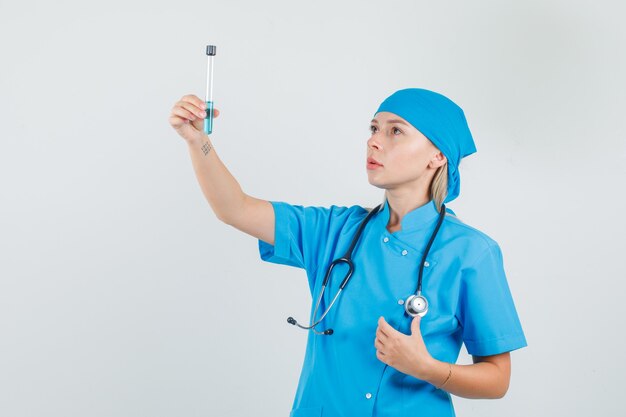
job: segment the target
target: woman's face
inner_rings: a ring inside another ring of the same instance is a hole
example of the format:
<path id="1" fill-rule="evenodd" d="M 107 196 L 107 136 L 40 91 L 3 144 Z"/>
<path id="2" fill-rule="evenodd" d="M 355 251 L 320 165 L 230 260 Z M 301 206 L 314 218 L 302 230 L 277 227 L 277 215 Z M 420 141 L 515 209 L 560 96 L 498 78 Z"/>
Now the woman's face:
<path id="1" fill-rule="evenodd" d="M 402 118 L 390 112 L 378 112 L 370 124 L 371 135 L 367 142 L 367 153 L 366 168 L 369 182 L 378 188 L 393 189 L 401 186 L 408 187 L 412 190 L 416 188 L 427 189 L 437 168 L 446 162 L 445 156 L 436 148 L 434 144 L 419 131 Z M 371 157 L 381 165 L 369 164 Z"/>

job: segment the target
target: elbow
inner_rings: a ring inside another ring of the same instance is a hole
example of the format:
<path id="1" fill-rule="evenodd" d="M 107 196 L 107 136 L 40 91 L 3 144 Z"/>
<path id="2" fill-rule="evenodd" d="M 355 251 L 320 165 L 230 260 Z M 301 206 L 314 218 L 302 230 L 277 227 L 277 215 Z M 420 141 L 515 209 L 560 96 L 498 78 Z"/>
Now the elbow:
<path id="1" fill-rule="evenodd" d="M 228 218 L 227 217 L 216 212 L 215 214 L 217 219 L 223 223 L 227 224 L 228 225 L 232 225 L 232 221 Z"/>
<path id="2" fill-rule="evenodd" d="M 238 228 L 237 226 L 243 223 L 242 220 L 242 216 L 244 216 L 246 205 L 246 200 L 248 196 L 246 194 L 242 194 L 241 199 L 235 204 L 231 204 L 227 207 L 225 207 L 218 211 L 214 210 L 217 219 L 226 224 L 233 227 Z"/>
<path id="3" fill-rule="evenodd" d="M 214 210 L 215 215 L 218 220 L 228 225 L 233 226 L 237 223 L 237 219 L 235 215 L 234 216 L 235 211 L 231 210 L 224 210 L 218 211 Z"/>
<path id="4" fill-rule="evenodd" d="M 238 222 L 234 219 L 231 217 L 225 217 L 217 216 L 218 220 L 227 225 L 235 228 L 241 230 L 238 226 Z"/>
<path id="5" fill-rule="evenodd" d="M 510 370 L 510 357 L 508 352 L 500 354 L 474 358 L 474 363 L 484 363 L 484 370 L 486 378 L 489 382 L 486 381 L 485 390 L 486 398 L 493 399 L 500 399 L 504 397 L 508 391 L 510 380 L 511 371 Z"/>
<path id="6" fill-rule="evenodd" d="M 509 386 L 509 380 L 505 380 L 507 381 L 504 381 L 500 384 L 498 386 L 493 394 L 493 399 L 499 399 L 503 398 L 506 394 L 508 390 Z"/>
<path id="7" fill-rule="evenodd" d="M 505 390 L 500 390 L 497 392 L 496 392 L 494 397 L 491 398 L 495 399 L 499 399 L 503 398 L 506 394 L 508 390 L 509 389 L 503 389 Z"/>

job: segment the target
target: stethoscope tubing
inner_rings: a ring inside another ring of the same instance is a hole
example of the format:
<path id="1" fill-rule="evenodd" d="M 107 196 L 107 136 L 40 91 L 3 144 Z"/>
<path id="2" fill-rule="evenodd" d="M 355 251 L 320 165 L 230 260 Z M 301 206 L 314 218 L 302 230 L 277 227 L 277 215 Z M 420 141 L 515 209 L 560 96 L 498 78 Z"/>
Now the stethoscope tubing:
<path id="1" fill-rule="evenodd" d="M 322 335 L 329 335 L 333 334 L 333 329 L 328 329 L 321 332 L 314 329 L 326 316 L 349 281 L 354 271 L 354 265 L 351 257 L 354 249 L 368 221 L 381 209 L 382 203 L 369 212 L 365 219 L 362 221 L 345 255 L 331 262 L 322 283 L 322 287 L 316 303 L 310 324 L 308 326 L 300 325 L 293 317 L 289 317 L 287 321 L 291 324 L 306 330 L 312 330 L 315 334 Z M 422 257 L 419 269 L 417 289 L 415 293 L 408 297 L 405 303 L 405 311 L 410 315 L 414 317 L 418 315 L 423 316 L 428 311 L 428 303 L 425 297 L 421 294 L 423 273 L 427 256 L 444 219 L 446 207 L 442 204 L 439 215 L 438 221 L 434 231 L 431 236 Z M 330 304 L 325 310 L 319 320 L 314 321 L 333 269 L 336 265 L 343 262 L 349 266 L 349 270 L 346 276 L 340 285 L 337 293 Z M 413 301 L 417 299 L 423 301 L 423 306 L 416 309 L 413 305 Z"/>

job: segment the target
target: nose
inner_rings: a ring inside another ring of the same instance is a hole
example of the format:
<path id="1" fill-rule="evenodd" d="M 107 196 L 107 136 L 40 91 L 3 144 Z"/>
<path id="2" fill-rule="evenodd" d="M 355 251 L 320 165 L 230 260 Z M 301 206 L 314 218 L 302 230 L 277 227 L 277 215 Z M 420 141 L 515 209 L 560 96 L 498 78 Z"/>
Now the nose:
<path id="1" fill-rule="evenodd" d="M 368 140 L 367 143 L 368 148 L 378 150 L 382 149 L 382 147 L 376 135 L 372 134 Z"/>

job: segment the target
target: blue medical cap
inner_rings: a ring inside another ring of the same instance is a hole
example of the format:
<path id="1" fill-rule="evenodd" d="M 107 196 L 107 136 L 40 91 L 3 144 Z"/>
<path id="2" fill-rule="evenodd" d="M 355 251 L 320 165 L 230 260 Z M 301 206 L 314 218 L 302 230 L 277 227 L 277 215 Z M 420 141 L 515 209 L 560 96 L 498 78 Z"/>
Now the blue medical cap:
<path id="1" fill-rule="evenodd" d="M 447 196 L 444 202 L 453 201 L 460 193 L 460 176 L 458 168 L 461 159 L 477 151 L 463 111 L 460 107 L 451 100 L 441 94 L 429 90 L 417 88 L 409 88 L 397 91 L 382 102 L 374 116 L 380 112 L 391 112 L 403 118 L 423 134 L 446 156 L 448 163 L 448 185 Z"/>

